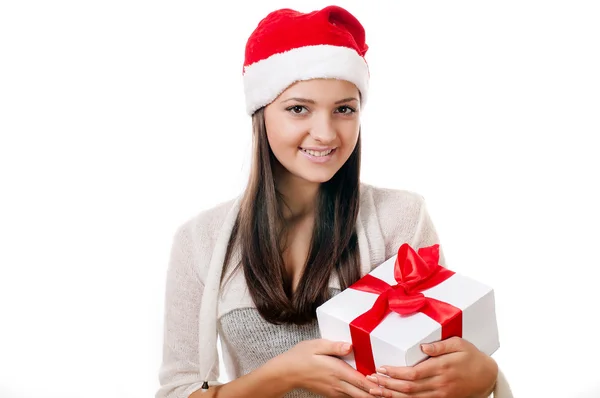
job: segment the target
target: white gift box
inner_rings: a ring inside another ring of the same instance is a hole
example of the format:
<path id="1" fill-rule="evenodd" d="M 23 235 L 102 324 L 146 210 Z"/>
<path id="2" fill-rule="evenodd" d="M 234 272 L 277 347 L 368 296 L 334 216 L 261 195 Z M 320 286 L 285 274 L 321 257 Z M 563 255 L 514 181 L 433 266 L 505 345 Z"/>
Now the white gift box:
<path id="1" fill-rule="evenodd" d="M 462 310 L 462 338 L 470 342 L 487 355 L 492 355 L 499 347 L 499 340 L 495 308 L 494 292 L 492 288 L 465 276 L 456 273 L 434 287 L 421 291 L 424 295 L 447 303 Z M 421 344 L 440 341 L 442 337 L 442 326 L 428 316 L 419 312 L 405 317 L 391 311 L 370 334 L 370 339 L 375 368 L 385 365 L 396 366 L 412 366 L 427 358 L 420 348 Z M 317 316 L 321 337 L 328 340 L 352 343 L 350 324 L 357 317 L 371 309 L 379 295 L 372 293 L 347 288 L 317 308 Z M 394 269 L 397 254 L 375 268 L 370 274 L 393 286 L 398 283 L 394 278 Z M 342 359 L 356 369 L 353 351 Z"/>

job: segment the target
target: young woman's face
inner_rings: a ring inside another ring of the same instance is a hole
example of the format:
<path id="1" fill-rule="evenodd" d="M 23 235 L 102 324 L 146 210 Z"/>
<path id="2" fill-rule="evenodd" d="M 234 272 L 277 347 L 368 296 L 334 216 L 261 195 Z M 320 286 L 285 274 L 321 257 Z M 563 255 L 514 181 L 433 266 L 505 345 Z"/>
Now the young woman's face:
<path id="1" fill-rule="evenodd" d="M 264 112 L 267 135 L 270 146 L 275 156 L 288 173 L 294 176 L 310 182 L 321 183 L 330 180 L 352 154 L 358 139 L 360 123 L 359 112 L 359 91 L 355 85 L 346 81 L 334 79 L 315 79 L 297 82 L 289 87 L 274 101 L 265 108 Z"/>

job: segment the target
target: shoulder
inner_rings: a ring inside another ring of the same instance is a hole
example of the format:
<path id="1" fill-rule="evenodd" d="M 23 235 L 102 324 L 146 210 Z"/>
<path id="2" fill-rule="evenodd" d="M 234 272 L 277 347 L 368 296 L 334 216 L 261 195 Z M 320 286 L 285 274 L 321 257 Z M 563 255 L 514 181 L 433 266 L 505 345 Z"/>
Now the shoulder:
<path id="1" fill-rule="evenodd" d="M 438 239 L 437 234 L 428 213 L 424 196 L 416 192 L 407 190 L 378 187 L 367 184 L 361 184 L 361 221 L 366 225 L 372 226 L 366 230 L 372 245 L 377 245 L 383 253 L 385 260 L 393 255 L 403 243 L 407 243 L 416 248 L 436 243 Z M 378 228 L 372 228 L 374 224 Z"/>
<path id="2" fill-rule="evenodd" d="M 176 243 L 185 242 L 192 258 L 193 267 L 200 281 L 204 282 L 209 262 L 215 250 L 226 250 L 226 246 L 218 245 L 218 238 L 222 235 L 223 231 L 230 231 L 237 215 L 237 208 L 238 198 L 234 198 L 220 203 L 210 208 L 201 211 L 191 216 L 180 224 L 176 229 L 174 239 Z"/>
<path id="3" fill-rule="evenodd" d="M 179 230 L 183 230 L 194 233 L 196 236 L 198 233 L 203 234 L 207 233 L 211 234 L 222 227 L 228 214 L 233 210 L 236 199 L 231 199 L 220 203 L 210 208 L 201 211 L 188 218 L 179 226 Z"/>
<path id="4" fill-rule="evenodd" d="M 383 219 L 390 217 L 418 217 L 422 210 L 425 203 L 424 197 L 420 194 L 416 192 L 402 189 L 380 187 L 365 183 L 361 183 L 361 209 L 369 214 L 374 213 L 378 218 Z"/>

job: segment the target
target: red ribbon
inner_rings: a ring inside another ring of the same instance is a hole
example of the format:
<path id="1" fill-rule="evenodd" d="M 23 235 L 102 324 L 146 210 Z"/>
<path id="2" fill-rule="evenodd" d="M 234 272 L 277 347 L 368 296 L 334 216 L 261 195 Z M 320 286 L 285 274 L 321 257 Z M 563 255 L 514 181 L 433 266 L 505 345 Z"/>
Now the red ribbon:
<path id="1" fill-rule="evenodd" d="M 372 308 L 352 321 L 350 325 L 350 330 L 357 370 L 365 375 L 376 373 L 370 338 L 370 334 L 391 311 L 407 316 L 419 312 L 423 313 L 442 325 L 442 340 L 454 336 L 462 337 L 462 310 L 444 302 L 424 296 L 421 292 L 439 284 L 455 273 L 439 265 L 439 245 L 421 248 L 416 252 L 408 244 L 404 244 L 398 249 L 398 254 L 394 267 L 394 278 L 398 283 L 392 286 L 380 279 L 368 274 L 349 287 L 353 289 L 378 294 L 379 296 Z"/>

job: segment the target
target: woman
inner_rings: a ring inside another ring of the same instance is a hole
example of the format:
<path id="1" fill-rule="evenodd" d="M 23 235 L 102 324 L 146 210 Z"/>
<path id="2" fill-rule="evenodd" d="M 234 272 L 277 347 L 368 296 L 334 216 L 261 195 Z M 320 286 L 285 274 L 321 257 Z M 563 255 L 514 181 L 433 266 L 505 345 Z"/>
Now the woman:
<path id="1" fill-rule="evenodd" d="M 261 21 L 247 42 L 244 77 L 247 112 L 253 120 L 253 163 L 248 186 L 242 196 L 203 212 L 181 225 L 174 238 L 167 277 L 163 361 L 159 376 L 161 385 L 156 398 L 219 397 L 422 397 L 484 397 L 492 393 L 501 398 L 512 396 L 494 360 L 460 338 L 452 338 L 422 349 L 432 357 L 413 367 L 386 367 L 385 374 L 363 376 L 338 357 L 349 354 L 353 348 L 340 342 L 320 340 L 314 309 L 394 254 L 402 243 L 409 242 L 414 249 L 439 242 L 421 195 L 405 191 L 378 188 L 360 183 L 360 113 L 367 99 L 369 72 L 364 58 L 367 48 L 364 29 L 355 17 L 340 7 L 332 6 L 306 14 L 288 9 L 274 11 Z M 217 334 L 222 342 L 224 364 L 231 382 L 218 383 Z"/>

